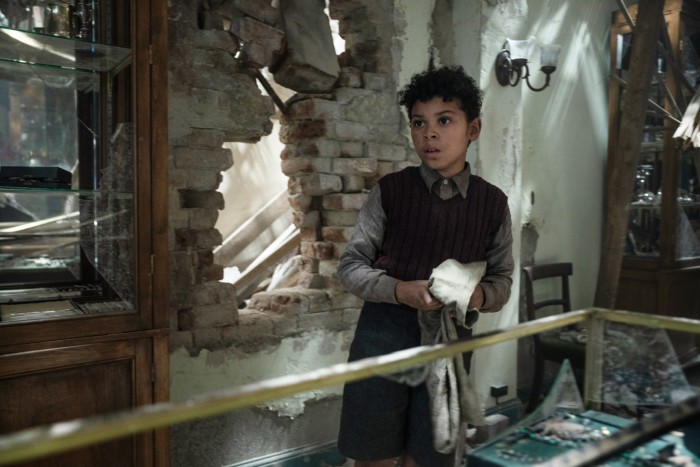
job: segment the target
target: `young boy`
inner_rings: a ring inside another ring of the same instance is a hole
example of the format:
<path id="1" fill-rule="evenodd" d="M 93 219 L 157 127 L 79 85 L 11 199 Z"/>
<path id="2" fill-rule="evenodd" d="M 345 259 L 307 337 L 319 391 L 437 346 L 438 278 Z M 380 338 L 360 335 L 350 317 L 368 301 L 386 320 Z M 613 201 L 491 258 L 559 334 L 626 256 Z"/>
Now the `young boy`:
<path id="1" fill-rule="evenodd" d="M 419 313 L 437 313 L 444 306 L 428 291 L 428 280 L 433 268 L 451 257 L 461 263 L 487 261 L 486 272 L 470 298 L 469 306 L 486 313 L 499 311 L 509 298 L 513 271 L 511 221 L 506 196 L 502 191 L 472 173 L 466 159 L 469 144 L 478 138 L 482 124 L 480 116 L 482 92 L 461 67 L 443 67 L 417 74 L 400 93 L 400 103 L 408 113 L 414 148 L 422 163 L 383 177 L 371 191 L 360 213 L 351 239 L 341 258 L 337 273 L 340 281 L 348 290 L 364 300 L 350 352 L 349 361 L 385 354 L 420 345 Z M 355 461 L 355 467 L 394 466 L 398 459 L 402 466 L 439 467 L 453 465 L 454 454 L 437 452 L 434 448 L 428 395 L 425 383 L 414 387 L 379 377 L 346 384 L 345 388 L 338 445 L 341 452 Z M 460 327 L 462 337 L 467 337 L 471 331 Z M 470 355 L 465 355 L 464 361 L 468 372 Z"/>

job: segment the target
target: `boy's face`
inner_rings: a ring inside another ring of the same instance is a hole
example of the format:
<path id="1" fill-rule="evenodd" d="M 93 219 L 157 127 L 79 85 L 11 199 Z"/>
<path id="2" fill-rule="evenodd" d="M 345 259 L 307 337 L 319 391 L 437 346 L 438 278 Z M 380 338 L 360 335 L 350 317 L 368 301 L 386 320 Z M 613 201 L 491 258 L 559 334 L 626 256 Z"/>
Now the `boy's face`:
<path id="1" fill-rule="evenodd" d="M 417 101 L 413 106 L 410 125 L 412 141 L 418 156 L 424 164 L 433 169 L 446 178 L 452 177 L 463 170 L 469 143 L 477 139 L 481 129 L 481 119 L 477 117 L 469 122 L 465 112 L 461 109 L 458 100 L 446 102 L 439 95 L 426 102 Z"/>

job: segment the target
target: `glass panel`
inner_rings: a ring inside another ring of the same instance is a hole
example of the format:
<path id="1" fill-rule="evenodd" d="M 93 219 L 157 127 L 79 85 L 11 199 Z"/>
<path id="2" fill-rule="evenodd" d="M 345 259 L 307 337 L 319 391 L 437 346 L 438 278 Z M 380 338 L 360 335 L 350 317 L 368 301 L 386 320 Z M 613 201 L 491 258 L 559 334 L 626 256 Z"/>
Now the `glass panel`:
<path id="1" fill-rule="evenodd" d="M 700 192 L 697 185 L 700 178 L 698 150 L 669 149 L 666 139 L 672 137 L 677 125 L 677 112 L 683 112 L 693 97 L 692 88 L 700 83 L 700 62 L 694 43 L 697 39 L 686 36 L 681 47 L 683 55 L 679 65 L 682 69 L 687 85 L 680 82 L 662 53 L 658 53 L 656 61 L 656 72 L 652 80 L 641 148 L 638 161 L 635 191 L 629 210 L 629 224 L 625 253 L 630 256 L 655 258 L 659 256 L 661 249 L 662 216 L 661 207 L 664 164 L 664 150 L 668 151 L 667 157 L 679 157 L 669 162 L 666 166 L 678 166 L 678 185 L 673 195 L 677 201 L 677 210 L 663 214 L 675 217 L 675 259 L 686 259 L 700 257 Z M 625 83 L 629 78 L 629 54 L 631 50 L 631 34 L 618 35 L 618 46 L 616 52 L 616 76 Z M 665 81 L 676 80 L 678 97 L 672 102 L 668 99 L 669 89 Z M 621 108 L 624 85 L 617 108 Z M 667 114 L 664 108 L 677 110 L 669 110 Z"/>
<path id="2" fill-rule="evenodd" d="M 14 19 L 19 30 L 0 26 L 0 323 L 129 311 L 133 313 L 135 299 L 133 157 L 134 141 L 130 92 L 130 49 L 87 42 L 76 38 L 77 30 L 52 32 L 63 37 L 32 31 L 32 21 Z M 90 37 L 104 37 L 107 43 L 128 43 L 128 29 L 105 27 L 100 30 L 89 23 Z M 121 11 L 109 10 L 106 17 L 117 18 L 128 17 L 127 7 L 120 2 Z M 71 8 L 89 5 L 92 13 L 97 6 L 90 2 L 77 1 Z M 100 3 L 101 8 L 110 9 L 110 2 Z M 24 17 L 21 9 L 13 12 Z"/>
<path id="3" fill-rule="evenodd" d="M 700 149 L 691 147 L 680 151 L 679 180 L 677 196 L 678 204 L 676 259 L 682 259 L 700 257 L 700 192 L 697 187 L 700 179 Z M 683 58 L 682 64 L 685 78 L 691 87 L 697 88 L 700 83 L 700 57 L 697 50 L 699 32 L 687 27 L 682 46 Z M 695 95 L 686 87 L 682 87 L 685 102 L 691 102 Z"/>
<path id="4" fill-rule="evenodd" d="M 129 49 L 86 42 L 78 40 L 0 27 L 0 56 L 4 59 L 91 71 L 104 72 L 122 68 L 130 61 L 131 53 Z"/>
<path id="5" fill-rule="evenodd" d="M 700 257 L 700 194 L 697 187 L 697 182 L 700 177 L 700 149 L 695 148 L 681 153 L 681 159 L 678 198 L 679 211 L 677 233 L 678 239 L 676 251 L 676 257 L 680 259 L 696 257 Z"/>
<path id="6" fill-rule="evenodd" d="M 664 113 L 662 109 L 665 97 L 665 89 L 662 80 L 664 75 L 665 63 L 663 57 L 659 56 L 657 60 L 657 72 L 651 83 L 650 100 L 657 104 L 650 104 L 647 110 L 642 143 L 638 161 L 635 190 L 629 210 L 629 226 L 626 241 L 625 253 L 632 256 L 649 257 L 658 257 L 660 249 L 661 213 L 661 188 L 665 131 L 664 126 Z M 617 108 L 621 109 L 627 82 L 630 78 L 629 71 L 632 34 L 617 35 L 616 66 L 615 73 L 621 83 Z M 621 111 L 616 114 L 621 118 Z"/>

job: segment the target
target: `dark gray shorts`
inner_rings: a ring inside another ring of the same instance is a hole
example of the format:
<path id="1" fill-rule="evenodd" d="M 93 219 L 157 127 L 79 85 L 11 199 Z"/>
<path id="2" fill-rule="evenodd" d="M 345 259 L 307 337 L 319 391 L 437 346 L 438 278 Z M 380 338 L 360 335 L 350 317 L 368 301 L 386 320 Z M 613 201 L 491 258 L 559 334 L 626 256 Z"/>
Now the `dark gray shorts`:
<path id="1" fill-rule="evenodd" d="M 434 451 L 428 392 L 425 383 L 414 387 L 398 383 L 383 377 L 374 377 L 345 385 L 338 443 L 339 451 L 351 459 L 369 461 L 393 458 L 408 452 L 423 467 L 453 466 L 454 454 L 444 454 Z M 349 361 L 385 354 L 420 345 L 420 330 L 415 310 L 405 306 L 373 303 L 366 303 L 362 310 L 350 352 Z"/>

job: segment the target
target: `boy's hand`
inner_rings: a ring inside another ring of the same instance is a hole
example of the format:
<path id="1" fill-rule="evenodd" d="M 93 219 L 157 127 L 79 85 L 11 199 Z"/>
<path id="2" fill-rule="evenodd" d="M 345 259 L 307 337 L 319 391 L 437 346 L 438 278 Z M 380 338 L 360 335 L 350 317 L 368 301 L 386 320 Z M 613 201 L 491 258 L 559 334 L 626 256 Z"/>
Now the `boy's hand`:
<path id="1" fill-rule="evenodd" d="M 418 280 L 414 281 L 399 281 L 396 286 L 395 292 L 396 298 L 398 302 L 420 310 L 436 310 L 442 308 L 443 304 L 429 293 L 428 280 Z"/>
<path id="2" fill-rule="evenodd" d="M 472 295 L 471 295 L 468 306 L 469 309 L 481 309 L 484 304 L 485 298 L 483 289 L 480 284 L 477 284 Z"/>

